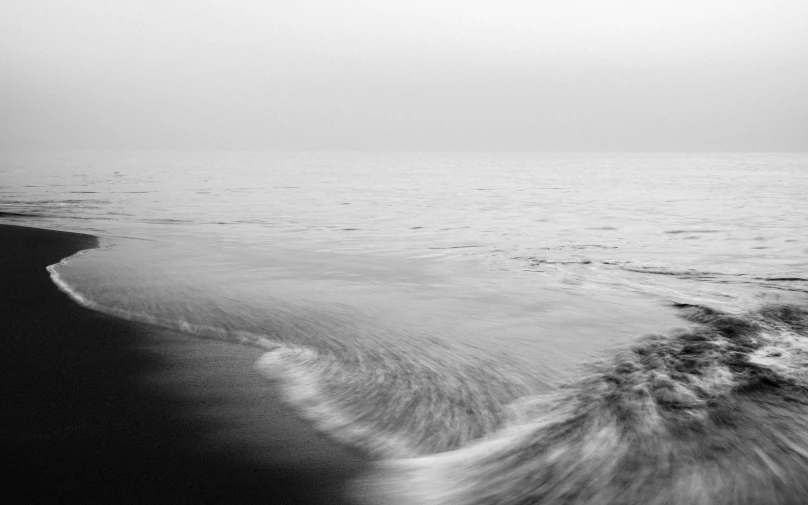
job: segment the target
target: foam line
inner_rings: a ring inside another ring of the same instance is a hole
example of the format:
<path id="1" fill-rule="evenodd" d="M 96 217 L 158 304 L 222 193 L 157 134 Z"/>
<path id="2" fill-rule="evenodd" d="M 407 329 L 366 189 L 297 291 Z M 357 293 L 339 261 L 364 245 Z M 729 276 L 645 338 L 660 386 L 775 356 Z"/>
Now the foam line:
<path id="1" fill-rule="evenodd" d="M 219 340 L 266 349 L 274 349 L 278 344 L 274 342 L 265 336 L 243 331 L 227 331 L 215 327 L 190 323 L 184 320 L 168 320 L 156 317 L 148 314 L 130 311 L 101 304 L 90 299 L 68 283 L 59 275 L 58 268 L 85 252 L 81 251 L 62 260 L 59 263 L 46 267 L 55 286 L 77 303 L 87 308 L 130 321 L 149 324 L 192 334 L 199 337 Z"/>

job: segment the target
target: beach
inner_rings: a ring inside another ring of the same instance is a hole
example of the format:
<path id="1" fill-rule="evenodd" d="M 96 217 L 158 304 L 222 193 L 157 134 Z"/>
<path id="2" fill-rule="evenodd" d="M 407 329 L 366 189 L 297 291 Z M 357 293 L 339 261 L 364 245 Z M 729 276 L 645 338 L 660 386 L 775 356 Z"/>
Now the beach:
<path id="1" fill-rule="evenodd" d="M 97 247 L 95 236 L 1 224 L 0 315 L 2 319 L 3 371 L 0 439 L 4 480 L 14 485 L 15 493 L 5 493 L 10 503 L 80 502 L 149 503 L 342 503 L 343 485 L 366 466 L 365 460 L 317 434 L 282 405 L 273 386 L 252 367 L 262 351 L 221 342 L 193 338 L 174 331 L 119 319 L 81 307 L 56 288 L 45 268 L 83 249 Z"/>
<path id="2" fill-rule="evenodd" d="M 808 334 L 808 268 L 805 236 L 808 157 L 802 154 L 595 154 L 104 152 L 5 154 L 0 214 L 3 251 L 0 308 L 3 325 L 3 472 L 15 485 L 15 502 L 316 503 L 505 505 L 635 503 L 803 505 L 808 488 Z"/>
<path id="3" fill-rule="evenodd" d="M 405 2 L 49 2 L 8 0 L 0 17 L 0 444 L 0 470 L 6 503 L 446 505 L 808 505 L 808 134 L 807 2 L 526 2 L 409 1 Z"/>

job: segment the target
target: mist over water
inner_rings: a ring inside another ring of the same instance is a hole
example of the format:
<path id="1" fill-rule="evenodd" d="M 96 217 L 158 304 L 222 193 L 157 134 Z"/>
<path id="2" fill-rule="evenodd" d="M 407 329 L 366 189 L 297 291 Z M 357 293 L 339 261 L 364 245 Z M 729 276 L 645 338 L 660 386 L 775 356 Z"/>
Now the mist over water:
<path id="1" fill-rule="evenodd" d="M 200 336 L 255 346 L 268 351 L 256 366 L 280 385 L 288 402 L 322 431 L 377 458 L 415 458 L 386 464 L 362 486 L 365 498 L 390 504 L 390 492 L 406 503 L 609 503 L 705 503 L 730 489 L 739 503 L 790 503 L 808 451 L 797 431 L 786 433 L 785 420 L 802 412 L 807 389 L 804 383 L 804 308 L 808 290 L 808 205 L 808 154 L 671 154 L 112 152 L 3 153 L 0 211 L 5 222 L 90 232 L 103 237 L 103 247 L 82 253 L 51 268 L 53 280 L 80 303 L 122 317 L 172 327 Z M 719 444 L 733 448 L 757 421 L 772 428 L 771 438 L 750 453 L 694 453 L 697 443 L 713 444 L 713 430 L 726 430 Z M 738 469 L 704 462 L 730 456 L 760 463 L 752 480 L 768 490 L 778 478 L 783 492 L 766 497 L 742 490 Z M 645 492 L 624 482 L 633 467 L 687 468 L 687 472 L 647 470 Z M 694 484 L 698 472 L 709 466 L 715 485 Z M 577 494 L 561 483 L 586 481 Z M 667 452 L 658 457 L 649 447 L 658 441 Z M 790 311 L 759 308 L 795 304 Z"/>

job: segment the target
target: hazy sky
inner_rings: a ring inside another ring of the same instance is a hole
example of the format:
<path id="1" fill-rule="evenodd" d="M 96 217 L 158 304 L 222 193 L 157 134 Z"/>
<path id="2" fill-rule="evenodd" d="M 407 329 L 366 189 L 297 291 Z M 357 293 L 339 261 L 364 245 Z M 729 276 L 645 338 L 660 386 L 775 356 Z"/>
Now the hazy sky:
<path id="1" fill-rule="evenodd" d="M 3 0 L 0 4 L 0 147 L 57 148 L 258 149 L 419 149 L 644 151 L 787 150 L 808 151 L 808 0 L 629 0 L 242 0 L 75 0 L 71 1 Z"/>

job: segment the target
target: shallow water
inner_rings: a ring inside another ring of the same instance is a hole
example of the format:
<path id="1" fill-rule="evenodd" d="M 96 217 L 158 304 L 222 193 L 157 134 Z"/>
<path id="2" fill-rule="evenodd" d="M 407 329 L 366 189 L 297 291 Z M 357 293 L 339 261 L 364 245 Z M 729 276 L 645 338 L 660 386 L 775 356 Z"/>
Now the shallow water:
<path id="1" fill-rule="evenodd" d="M 288 402 L 326 434 L 383 458 L 413 457 L 458 450 L 467 475 L 479 475 L 475 440 L 507 449 L 483 449 L 484 454 L 525 454 L 525 447 L 511 441 L 507 426 L 521 426 L 535 434 L 539 423 L 568 418 L 553 414 L 571 401 L 537 400 L 554 391 L 561 382 L 592 376 L 579 367 L 604 355 L 607 362 L 641 335 L 694 324 L 680 318 L 672 303 L 706 306 L 731 314 L 744 314 L 766 303 L 805 303 L 808 286 L 808 204 L 808 154 L 711 154 L 707 155 L 391 153 L 258 153 L 55 152 L 3 154 L 1 165 L 0 211 L 37 217 L 4 216 L 2 220 L 102 235 L 103 247 L 79 254 L 51 268 L 53 280 L 82 304 L 119 316 L 181 329 L 191 334 L 256 346 L 268 351 L 256 366 L 281 385 Z M 507 487 L 521 488 L 507 478 L 533 466 L 494 465 L 504 474 L 492 503 L 519 503 L 519 493 L 508 495 Z M 422 459 L 411 468 L 442 468 Z M 426 502 L 440 503 L 423 484 Z M 532 494 L 539 504 L 553 494 Z M 447 482 L 468 479 L 454 474 Z M 467 503 L 457 495 L 448 502 Z"/>

